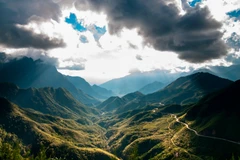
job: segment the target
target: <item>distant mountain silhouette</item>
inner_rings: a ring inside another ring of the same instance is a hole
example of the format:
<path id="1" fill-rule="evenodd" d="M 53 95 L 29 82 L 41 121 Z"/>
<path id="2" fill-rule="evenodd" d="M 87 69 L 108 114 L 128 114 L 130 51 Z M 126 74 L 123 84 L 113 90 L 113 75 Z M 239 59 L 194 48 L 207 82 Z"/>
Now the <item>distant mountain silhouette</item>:
<path id="1" fill-rule="evenodd" d="M 169 71 L 163 70 L 155 70 L 153 71 L 146 72 L 140 73 L 134 73 L 124 77 L 116 79 L 111 80 L 100 85 L 100 86 L 105 88 L 109 90 L 111 90 L 115 93 L 119 95 L 125 95 L 133 92 L 138 91 L 143 87 L 147 85 L 156 81 L 159 81 L 165 84 L 167 84 L 171 82 L 177 78 L 183 75 L 186 75 L 186 73 L 170 73 Z"/>
<path id="2" fill-rule="evenodd" d="M 99 101 L 92 97 L 87 95 L 81 91 L 79 90 L 60 73 L 58 72 L 54 66 L 45 63 L 40 60 L 35 61 L 31 58 L 23 57 L 24 58 L 17 59 L 13 59 L 9 60 L 6 62 L 2 62 L 0 65 L 0 75 L 4 75 L 0 77 L 0 82 L 10 82 L 15 84 L 21 88 L 27 88 L 34 87 L 38 88 L 45 87 L 51 87 L 58 88 L 60 87 L 65 88 L 78 100 L 85 104 L 90 105 L 97 104 L 100 102 Z"/>
<path id="3" fill-rule="evenodd" d="M 110 98 L 108 97 L 115 95 L 110 91 L 109 91 L 101 87 L 95 85 L 91 86 L 86 80 L 80 77 L 66 76 L 66 77 L 76 88 L 81 90 L 85 93 L 91 96 L 95 97 L 99 99 L 105 99 Z"/>
<path id="4" fill-rule="evenodd" d="M 194 121 L 193 126 L 197 128 L 202 134 L 226 138 L 231 140 L 240 141 L 239 134 L 240 136 L 240 129 L 235 125 L 240 123 L 240 103 L 239 99 L 240 91 L 240 79 L 226 88 L 208 95 L 202 99 L 188 111 L 185 117 L 187 120 Z"/>
<path id="5" fill-rule="evenodd" d="M 122 113 L 130 110 L 139 109 L 144 107 L 149 104 L 151 104 L 158 103 L 156 104 L 161 105 L 175 104 L 177 105 L 194 103 L 201 99 L 204 96 L 209 93 L 216 91 L 225 87 L 228 86 L 233 83 L 232 81 L 215 76 L 208 73 L 196 73 L 188 76 L 182 77 L 181 77 L 174 81 L 164 88 L 156 92 L 142 96 L 131 101 L 123 105 L 119 106 L 117 110 L 115 111 L 118 113 Z"/>
<path id="6" fill-rule="evenodd" d="M 161 89 L 165 86 L 163 83 L 155 81 L 155 82 L 149 84 L 141 88 L 139 91 L 144 94 L 148 94 L 153 93 Z"/>
<path id="7" fill-rule="evenodd" d="M 110 90 L 108 90 L 104 88 L 97 85 L 93 85 L 92 88 L 93 90 L 99 94 L 103 95 L 104 97 L 108 97 L 108 98 L 115 95 L 115 93 L 114 93 Z"/>
<path id="8" fill-rule="evenodd" d="M 193 72 L 193 73 L 200 72 L 206 72 L 220 77 L 225 78 L 230 80 L 235 81 L 239 79 L 240 79 L 240 65 L 233 65 L 229 66 L 214 66 L 207 68 L 209 69 L 203 68 L 198 69 L 194 71 Z"/>
<path id="9" fill-rule="evenodd" d="M 99 105 L 98 104 L 97 108 L 103 111 L 109 111 L 107 112 L 117 110 L 121 107 L 134 100 L 142 97 L 143 95 L 142 93 L 138 92 L 133 92 L 135 93 L 130 93 L 126 95 L 121 98 L 116 96 L 117 97 L 111 97 L 107 99 L 107 100 L 103 102 Z"/>
<path id="10" fill-rule="evenodd" d="M 215 73 L 219 76 L 225 78 L 235 81 L 240 79 L 240 65 L 232 65 L 228 67 L 221 66 L 217 66 L 211 67 L 211 71 Z"/>

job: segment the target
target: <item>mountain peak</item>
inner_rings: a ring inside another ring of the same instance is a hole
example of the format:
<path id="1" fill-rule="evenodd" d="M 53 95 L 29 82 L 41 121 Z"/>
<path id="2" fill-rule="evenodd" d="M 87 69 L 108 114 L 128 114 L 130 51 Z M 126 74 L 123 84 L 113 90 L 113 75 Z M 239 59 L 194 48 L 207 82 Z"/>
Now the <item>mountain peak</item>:
<path id="1" fill-rule="evenodd" d="M 220 86 L 227 86 L 231 84 L 232 82 L 232 81 L 227 79 L 221 78 L 219 77 L 206 72 L 199 72 L 183 77 L 178 78 L 178 79 L 167 86 L 167 88 L 181 88 L 185 89 L 190 88 L 197 90 L 206 90 L 204 91 L 219 89 Z"/>
<path id="2" fill-rule="evenodd" d="M 138 91 L 135 92 L 131 93 L 130 93 L 122 97 L 122 99 L 126 101 L 130 101 L 136 98 L 138 98 L 144 96 L 144 94 Z"/>
<path id="3" fill-rule="evenodd" d="M 155 82 L 148 84 L 140 89 L 139 91 L 142 93 L 147 94 L 153 93 L 161 89 L 165 86 L 163 83 L 157 81 L 153 81 Z"/>
<path id="4" fill-rule="evenodd" d="M 194 74 L 179 78 L 167 86 L 163 89 L 154 93 L 147 95 L 143 98 L 150 102 L 161 102 L 165 104 L 171 104 L 169 103 L 178 104 L 183 104 L 195 102 L 202 98 L 203 96 L 207 94 L 218 90 L 228 86 L 233 83 L 233 82 L 227 79 L 221 78 L 216 76 L 209 73 L 200 72 L 198 73 L 194 73 Z"/>

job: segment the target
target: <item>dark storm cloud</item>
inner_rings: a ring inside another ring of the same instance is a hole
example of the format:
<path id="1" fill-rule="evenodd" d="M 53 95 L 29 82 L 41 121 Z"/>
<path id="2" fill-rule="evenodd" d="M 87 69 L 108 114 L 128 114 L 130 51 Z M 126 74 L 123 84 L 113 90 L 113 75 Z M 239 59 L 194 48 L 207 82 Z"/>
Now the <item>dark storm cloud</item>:
<path id="1" fill-rule="evenodd" d="M 201 7 L 197 5 L 193 8 L 187 4 L 186 0 L 182 0 L 182 4 L 187 14 L 181 15 L 175 0 L 147 0 L 149 1 L 141 0 L 78 0 L 75 4 L 78 9 L 83 10 L 93 10 L 99 12 L 106 12 L 109 23 L 108 25 L 110 34 L 118 34 L 124 28 L 132 29 L 137 27 L 139 35 L 143 36 L 145 45 L 153 46 L 155 49 L 163 51 L 173 51 L 177 53 L 181 59 L 191 62 L 198 63 L 213 59 L 219 58 L 227 53 L 227 48 L 223 40 L 221 40 L 222 34 L 219 30 L 222 25 L 211 17 L 210 13 L 207 7 Z"/>
<path id="2" fill-rule="evenodd" d="M 32 47 L 38 49 L 50 49 L 59 47 L 65 45 L 63 41 L 63 40 L 55 38 L 50 39 L 47 35 L 41 34 L 36 34 L 33 32 L 29 30 L 27 30 L 23 28 L 19 28 L 15 26 L 7 25 L 3 26 L 0 26 L 0 44 L 1 44 L 7 47 L 14 48 L 30 48 Z"/>
<path id="3" fill-rule="evenodd" d="M 32 30 L 28 30 L 18 26 L 19 25 L 26 25 L 31 21 L 35 21 L 39 22 L 43 21 L 47 21 L 51 19 L 58 21 L 58 17 L 62 14 L 60 8 L 58 4 L 54 3 L 50 0 L 43 1 L 35 0 L 0 0 L 0 44 L 1 44 L 7 47 L 16 48 L 24 48 L 28 47 L 40 49 L 50 49 L 58 47 L 62 47 L 65 45 L 62 39 L 50 38 L 46 35 L 42 34 L 35 34 Z"/>

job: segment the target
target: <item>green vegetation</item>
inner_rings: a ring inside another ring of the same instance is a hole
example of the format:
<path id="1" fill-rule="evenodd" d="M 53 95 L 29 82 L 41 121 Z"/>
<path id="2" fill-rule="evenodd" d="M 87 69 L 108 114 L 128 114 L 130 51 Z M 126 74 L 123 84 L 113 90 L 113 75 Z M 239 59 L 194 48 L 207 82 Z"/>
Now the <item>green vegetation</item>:
<path id="1" fill-rule="evenodd" d="M 240 156 L 240 149 L 239 140 L 240 131 L 236 124 L 240 122 L 238 97 L 240 89 L 240 81 L 236 81 L 225 89 L 209 94 L 196 103 L 187 103 L 187 105 L 173 104 L 166 104 L 160 103 L 159 96 L 157 102 L 146 100 L 146 96 L 139 92 L 135 92 L 122 97 L 111 97 L 97 107 L 106 113 L 101 114 L 98 109 L 85 106 L 74 98 L 66 89 L 60 88 L 56 89 L 49 87 L 37 89 L 36 88 L 22 89 L 11 83 L 4 83 L 0 84 L 0 95 L 6 98 L 0 98 L 0 159 L 7 160 L 79 160 L 116 160 L 120 159 L 127 160 L 157 160 L 161 159 L 172 160 L 176 159 L 201 160 L 237 160 Z M 170 84 L 165 91 L 172 94 L 169 98 L 168 102 L 192 102 L 193 99 L 197 99 L 211 91 L 215 90 L 219 85 L 223 86 L 233 82 L 210 76 L 210 79 L 220 82 L 213 85 L 211 80 L 206 84 L 199 83 L 202 76 L 206 76 L 209 80 L 209 75 L 196 74 L 189 77 L 181 78 L 174 83 Z M 186 127 L 183 123 L 187 123 L 191 128 L 196 130 L 199 134 Z M 227 140 L 235 141 L 237 143 L 232 143 Z M 176 115 L 181 122 L 177 122 Z M 209 85 L 213 88 L 208 89 Z M 174 86 L 178 89 L 173 90 Z M 214 139 L 210 137 L 219 137 Z M 222 140 L 218 138 L 227 139 Z"/>
<path id="2" fill-rule="evenodd" d="M 106 100 L 96 107 L 99 109 L 105 112 L 110 112 L 114 111 L 119 112 L 120 110 L 125 111 L 133 109 L 129 107 L 128 108 L 129 104 L 135 103 L 140 98 L 144 96 L 142 93 L 138 92 L 133 92 L 135 93 L 130 93 L 126 95 L 121 98 L 116 96 L 117 97 L 111 97 Z M 126 108 L 128 109 L 125 109 Z"/>
<path id="3" fill-rule="evenodd" d="M 21 109 L 4 98 L 0 98 L 0 124 L 5 131 L 7 131 L 2 133 L 10 133 L 16 136 L 22 142 L 16 141 L 16 144 L 20 144 L 24 148 L 31 146 L 29 150 L 31 154 L 35 156 L 42 152 L 40 150 L 41 146 L 47 147 L 46 154 L 48 158 L 55 157 L 60 157 L 68 159 L 98 159 L 98 157 L 104 159 L 117 159 L 116 157 L 109 153 L 103 150 L 107 148 L 105 143 L 104 129 L 93 123 L 89 121 L 90 124 L 84 125 L 78 122 L 76 122 L 81 120 L 79 118 L 77 121 L 71 119 L 65 119 L 58 117 L 43 114 L 26 110 Z M 3 143 L 5 148 L 7 155 L 15 150 L 15 143 L 11 144 L 10 142 L 15 142 L 11 140 L 7 144 Z M 41 157 L 45 155 L 40 154 Z M 22 154 L 20 155 L 24 158 Z"/>
<path id="4" fill-rule="evenodd" d="M 166 104 L 186 104 L 196 102 L 202 98 L 205 95 L 214 91 L 225 88 L 226 87 L 233 83 L 232 81 L 215 76 L 208 73 L 196 73 L 191 75 L 184 77 L 179 78 L 167 86 L 163 89 L 159 91 L 145 96 L 142 100 L 147 101 L 152 103 L 159 102 Z"/>
<path id="5" fill-rule="evenodd" d="M 85 117 L 90 117 L 87 115 L 91 115 L 94 116 L 94 114 L 98 114 L 98 113 L 95 109 L 88 107 L 87 107 L 75 99 L 74 98 L 66 89 L 62 88 L 55 89 L 50 87 L 37 89 L 38 88 L 20 89 L 15 85 L 10 83 L 0 83 L 0 96 L 4 97 L 11 101 L 15 103 L 19 106 L 23 108 L 33 109 L 34 111 L 38 111 L 45 114 L 49 114 L 54 116 L 58 116 L 64 118 L 76 118 L 84 116 Z"/>

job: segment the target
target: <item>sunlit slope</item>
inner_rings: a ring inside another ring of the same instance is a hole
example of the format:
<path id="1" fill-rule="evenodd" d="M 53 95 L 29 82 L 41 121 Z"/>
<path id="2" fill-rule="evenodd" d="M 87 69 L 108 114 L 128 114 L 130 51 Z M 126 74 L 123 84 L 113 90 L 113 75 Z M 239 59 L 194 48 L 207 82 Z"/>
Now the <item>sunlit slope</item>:
<path id="1" fill-rule="evenodd" d="M 20 109 L 19 107 L 11 103 L 7 100 L 3 98 L 0 98 L 0 105 L 1 103 L 0 112 L 0 124 L 3 131 L 4 129 L 7 133 L 11 133 L 17 136 L 21 141 L 22 148 L 26 146 L 30 147 L 30 151 L 34 154 L 38 155 L 41 146 L 45 147 L 47 156 L 77 160 L 78 159 L 90 160 L 95 159 L 97 160 L 104 159 L 108 160 L 117 159 L 115 156 L 101 149 L 107 148 L 105 142 L 103 131 L 101 128 L 96 125 L 92 124 L 88 125 L 83 125 L 77 122 L 78 121 L 64 119 L 57 117 L 42 114 Z"/>
<path id="2" fill-rule="evenodd" d="M 132 92 L 134 93 L 130 93 L 122 97 L 121 98 L 117 96 L 108 98 L 108 99 L 103 102 L 99 105 L 98 104 L 97 108 L 105 112 L 108 111 L 106 112 L 114 111 L 118 110 L 126 105 L 128 105 L 128 104 L 133 102 L 134 101 L 139 99 L 144 96 L 141 92 Z"/>

